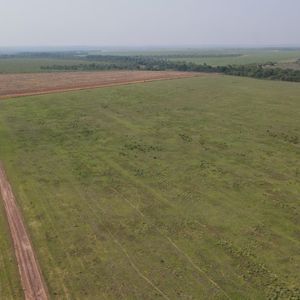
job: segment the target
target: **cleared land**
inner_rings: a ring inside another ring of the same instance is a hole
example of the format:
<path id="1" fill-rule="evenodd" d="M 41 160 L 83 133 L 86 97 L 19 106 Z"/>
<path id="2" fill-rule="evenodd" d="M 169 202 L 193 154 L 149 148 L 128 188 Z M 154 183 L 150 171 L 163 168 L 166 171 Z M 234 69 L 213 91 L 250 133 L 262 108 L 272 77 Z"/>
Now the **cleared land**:
<path id="1" fill-rule="evenodd" d="M 33 249 L 28 235 L 24 225 L 20 211 L 17 206 L 15 198 L 10 185 L 7 179 L 2 163 L 0 161 L 0 193 L 2 197 L 13 242 L 22 284 L 26 300 L 44 300 L 48 299 L 46 289 L 38 263 L 35 257 Z"/>
<path id="2" fill-rule="evenodd" d="M 299 144 L 300 84 L 265 81 L 216 75 L 82 91 L 5 100 L 0 102 L 0 156 L 4 163 L 17 200 L 22 209 L 51 297 L 55 299 L 226 299 L 298 299 L 300 295 L 300 243 L 299 239 L 300 151 Z M 1 278 L 0 286 L 10 287 L 9 282 L 14 282 L 13 271 L 7 271 Z M 6 299 L 7 289 L 1 292 L 0 298 Z M 2 256 L 1 265 L 8 262 L 6 256 Z"/>
<path id="3" fill-rule="evenodd" d="M 75 72 L 53 73 L 17 74 L 0 74 L 0 98 L 5 98 L 37 94 L 50 93 L 62 91 L 76 90 L 99 87 L 150 81 L 168 79 L 172 79 L 188 77 L 199 76 L 199 73 L 177 72 L 130 71 L 108 71 L 104 72 Z"/>

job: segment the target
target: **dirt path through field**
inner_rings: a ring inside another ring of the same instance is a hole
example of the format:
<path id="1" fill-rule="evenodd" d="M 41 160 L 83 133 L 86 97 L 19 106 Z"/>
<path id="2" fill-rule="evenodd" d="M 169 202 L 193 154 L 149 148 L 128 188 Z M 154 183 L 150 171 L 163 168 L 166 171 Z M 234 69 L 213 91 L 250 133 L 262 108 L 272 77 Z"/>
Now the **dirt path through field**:
<path id="1" fill-rule="evenodd" d="M 16 97 L 41 94 L 77 90 L 128 84 L 147 82 L 159 80 L 165 80 L 201 76 L 207 76 L 207 74 L 202 73 L 167 71 L 103 71 L 101 72 L 71 72 L 51 73 L 5 74 L 0 74 L 0 99 L 4 99 Z"/>
<path id="2" fill-rule="evenodd" d="M 48 295 L 46 287 L 31 243 L 23 222 L 22 216 L 17 204 L 10 185 L 7 179 L 2 163 L 0 161 L 0 190 L 10 230 L 18 265 L 22 285 L 26 300 L 43 300 L 48 299 Z"/>

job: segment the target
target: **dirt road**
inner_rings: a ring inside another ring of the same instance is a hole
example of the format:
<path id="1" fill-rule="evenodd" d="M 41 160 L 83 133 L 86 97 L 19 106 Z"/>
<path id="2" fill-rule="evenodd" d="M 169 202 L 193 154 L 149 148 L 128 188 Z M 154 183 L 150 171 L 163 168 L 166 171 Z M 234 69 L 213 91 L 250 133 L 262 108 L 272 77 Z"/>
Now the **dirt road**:
<path id="1" fill-rule="evenodd" d="M 119 85 L 167 79 L 173 79 L 198 76 L 202 76 L 200 73 L 167 71 L 104 71 L 100 72 L 72 72 L 50 73 L 4 74 L 0 74 L 0 99 L 4 99 L 14 97 L 49 93 L 84 89 L 109 86 Z"/>
<path id="2" fill-rule="evenodd" d="M 10 230 L 18 265 L 22 285 L 26 300 L 43 300 L 48 299 L 48 295 L 46 287 L 31 243 L 23 222 L 20 210 L 17 206 L 16 201 L 9 183 L 6 176 L 2 163 L 0 161 L 0 190 Z"/>

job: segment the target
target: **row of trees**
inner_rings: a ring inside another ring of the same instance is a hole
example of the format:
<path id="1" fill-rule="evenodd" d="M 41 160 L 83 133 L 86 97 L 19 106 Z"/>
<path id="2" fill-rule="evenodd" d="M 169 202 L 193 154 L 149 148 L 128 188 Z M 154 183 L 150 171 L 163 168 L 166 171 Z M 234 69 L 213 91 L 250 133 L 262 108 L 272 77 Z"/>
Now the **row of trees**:
<path id="1" fill-rule="evenodd" d="M 253 64 L 249 65 L 212 66 L 205 64 L 199 64 L 169 60 L 155 57 L 135 56 L 115 56 L 93 55 L 86 56 L 87 63 L 82 63 L 74 65 L 59 65 L 43 66 L 42 70 L 71 71 L 86 71 L 109 70 L 146 70 L 159 71 L 170 70 L 192 72 L 210 72 L 222 73 L 228 75 L 241 76 L 257 78 L 262 78 L 274 80 L 278 80 L 300 82 L 300 71 L 298 70 L 277 68 L 272 67 L 270 63 L 262 65 Z M 90 63 L 89 61 L 94 61 Z"/>
<path id="2" fill-rule="evenodd" d="M 233 66 L 217 67 L 220 72 L 228 75 L 241 76 L 257 78 L 261 79 L 280 80 L 285 81 L 300 82 L 300 71 L 291 69 L 275 68 L 267 67 L 263 65 L 244 65 L 240 66 Z"/>

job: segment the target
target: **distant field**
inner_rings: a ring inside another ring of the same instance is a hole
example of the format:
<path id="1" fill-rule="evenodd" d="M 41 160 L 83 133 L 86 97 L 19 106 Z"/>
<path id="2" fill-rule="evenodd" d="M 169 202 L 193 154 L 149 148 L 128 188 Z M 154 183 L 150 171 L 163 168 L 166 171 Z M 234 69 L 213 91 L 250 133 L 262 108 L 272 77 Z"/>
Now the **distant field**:
<path id="1" fill-rule="evenodd" d="M 260 52 L 258 51 L 256 52 L 242 53 L 241 56 L 231 57 L 190 57 L 188 56 L 180 58 L 174 58 L 171 60 L 178 60 L 191 62 L 199 64 L 205 63 L 209 65 L 217 66 L 232 65 L 238 65 L 258 63 L 277 62 L 279 63 L 290 62 L 300 59 L 300 51 L 264 51 Z"/>
<path id="2" fill-rule="evenodd" d="M 201 64 L 205 63 L 209 65 L 220 66 L 234 64 L 240 65 L 241 64 L 264 63 L 271 62 L 292 62 L 300 58 L 300 49 L 291 50 L 281 49 L 274 50 L 270 49 L 217 49 L 189 49 L 175 50 L 131 51 L 109 52 L 94 52 L 95 54 L 126 55 L 158 56 L 169 57 L 169 59 L 177 61 L 186 61 Z M 172 56 L 179 56 L 175 58 Z"/>
<path id="3" fill-rule="evenodd" d="M 300 70 L 300 58 L 298 61 L 292 62 L 280 63 L 275 66 L 278 67 L 286 69 Z"/>
<path id="4" fill-rule="evenodd" d="M 34 58 L 34 53 L 30 53 L 32 57 L 23 57 L 20 53 L 20 57 L 10 58 L 0 58 L 0 73 L 23 73 L 50 72 L 46 69 L 42 69 L 42 67 L 65 66 L 77 66 L 81 64 L 85 65 L 92 64 L 110 65 L 117 63 L 113 61 L 109 61 L 85 59 L 85 55 L 95 55 L 132 56 L 140 56 L 161 58 L 179 61 L 185 61 L 200 64 L 206 64 L 214 66 L 221 66 L 233 64 L 239 65 L 245 64 L 275 62 L 282 63 L 282 67 L 295 61 L 300 59 L 300 50 L 288 50 L 280 49 L 276 50 L 264 49 L 185 49 L 161 50 L 127 51 L 93 51 L 84 53 L 82 57 L 77 56 L 73 53 L 59 53 L 65 57 L 61 58 L 52 58 L 54 54 L 48 53 L 49 57 L 41 58 L 38 55 Z"/>
<path id="5" fill-rule="evenodd" d="M 52 299 L 288 299 L 300 299 L 300 233 L 299 228 L 300 162 L 300 100 L 300 84 L 257 80 L 227 76 L 215 75 L 193 78 L 49 95 L 27 97 L 0 101 L 0 158 L 4 163 L 18 201 L 22 208 Z M 0 299 L 6 299 L 16 291 L 16 278 L 11 256 L 1 254 L 11 252 L 8 239 L 4 239 L 5 226 L 0 221 L 0 271 Z M 10 266 L 3 276 L 3 264 Z"/>

